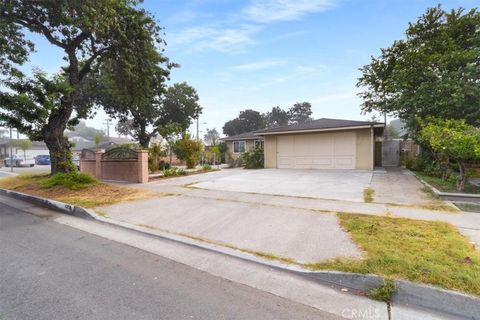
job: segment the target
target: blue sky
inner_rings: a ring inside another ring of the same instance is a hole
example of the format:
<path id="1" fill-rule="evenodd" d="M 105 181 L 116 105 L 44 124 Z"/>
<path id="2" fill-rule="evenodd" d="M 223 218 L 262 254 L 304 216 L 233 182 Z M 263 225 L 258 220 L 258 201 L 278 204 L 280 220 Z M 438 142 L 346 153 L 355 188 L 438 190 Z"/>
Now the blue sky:
<path id="1" fill-rule="evenodd" d="M 401 39 L 409 22 L 413 21 L 429 7 L 436 6 L 440 1 L 420 0 L 202 0 L 182 1 L 174 0 L 146 0 L 142 6 L 154 14 L 164 29 L 167 45 L 165 53 L 173 61 L 182 66 L 172 71 L 171 82 L 185 81 L 197 89 L 203 109 L 201 131 L 215 127 L 220 133 L 224 123 L 238 115 L 239 111 L 249 108 L 264 112 L 275 106 L 288 108 L 296 102 L 307 101 L 312 103 L 315 118 L 325 117 L 349 119 L 367 119 L 360 112 L 361 100 L 355 96 L 359 90 L 355 85 L 360 74 L 358 68 L 368 63 L 372 55 L 377 56 L 380 48 L 388 46 L 396 39 Z M 37 66 L 48 72 L 56 72 L 61 64 L 61 52 L 50 48 L 44 41 L 38 41 L 37 53 L 32 56 L 30 66 Z M 479 3 L 472 0 L 454 0 L 440 2 L 445 9 L 461 7 L 471 8 Z M 91 125 L 101 129 L 106 116 L 102 111 L 94 119 L 87 122 Z"/>

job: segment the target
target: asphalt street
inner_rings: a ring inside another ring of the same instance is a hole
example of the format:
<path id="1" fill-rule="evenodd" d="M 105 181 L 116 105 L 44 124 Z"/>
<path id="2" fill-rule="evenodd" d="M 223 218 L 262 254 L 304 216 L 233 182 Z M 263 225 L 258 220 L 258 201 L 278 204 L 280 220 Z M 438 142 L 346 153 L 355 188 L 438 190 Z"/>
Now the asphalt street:
<path id="1" fill-rule="evenodd" d="M 223 279 L 170 260 L 121 244 L 34 216 L 0 203 L 0 319 L 49 319 L 203 319 L 337 319 L 339 318 L 310 307 Z"/>

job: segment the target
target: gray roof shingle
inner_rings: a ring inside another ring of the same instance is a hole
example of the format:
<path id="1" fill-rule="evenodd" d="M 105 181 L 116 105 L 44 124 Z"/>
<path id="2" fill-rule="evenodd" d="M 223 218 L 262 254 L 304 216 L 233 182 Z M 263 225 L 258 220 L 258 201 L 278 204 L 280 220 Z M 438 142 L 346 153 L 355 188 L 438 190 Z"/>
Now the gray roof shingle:
<path id="1" fill-rule="evenodd" d="M 264 134 L 280 132 L 300 131 L 309 130 L 320 130 L 344 128 L 361 126 L 380 125 L 384 125 L 383 123 L 379 122 L 348 120 L 336 119 L 320 118 L 322 119 L 313 120 L 305 123 L 264 129 L 255 131 L 254 134 Z"/>

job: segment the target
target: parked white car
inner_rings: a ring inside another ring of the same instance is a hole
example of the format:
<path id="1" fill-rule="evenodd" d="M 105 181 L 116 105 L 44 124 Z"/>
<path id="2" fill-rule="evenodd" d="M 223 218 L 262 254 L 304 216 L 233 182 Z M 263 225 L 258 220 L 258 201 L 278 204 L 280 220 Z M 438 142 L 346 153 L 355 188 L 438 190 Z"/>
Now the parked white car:
<path id="1" fill-rule="evenodd" d="M 17 155 L 13 155 L 12 157 L 8 156 L 4 159 L 4 163 L 5 167 L 10 167 L 12 162 L 13 166 L 20 167 L 34 167 L 35 163 L 35 159 L 34 158 L 29 156 L 25 156 L 25 157 Z"/>

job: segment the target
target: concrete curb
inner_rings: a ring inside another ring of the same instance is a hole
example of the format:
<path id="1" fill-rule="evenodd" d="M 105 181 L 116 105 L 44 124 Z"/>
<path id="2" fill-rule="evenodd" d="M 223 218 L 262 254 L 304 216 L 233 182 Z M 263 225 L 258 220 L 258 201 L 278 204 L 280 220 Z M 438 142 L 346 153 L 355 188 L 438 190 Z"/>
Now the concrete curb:
<path id="1" fill-rule="evenodd" d="M 480 203 L 480 194 L 457 193 L 442 192 L 427 182 L 422 179 L 417 175 L 414 172 L 410 171 L 421 183 L 428 187 L 434 192 L 436 196 L 443 200 L 451 201 L 470 202 L 476 202 Z"/>
<path id="2" fill-rule="evenodd" d="M 298 266 L 292 265 L 287 265 L 274 261 L 268 261 L 251 254 L 213 244 L 203 242 L 186 237 L 157 230 L 150 230 L 146 228 L 118 221 L 114 222 L 107 218 L 100 216 L 91 210 L 57 201 L 0 188 L 0 194 L 59 211 L 77 217 L 90 220 L 95 220 L 102 223 L 165 240 L 171 241 L 225 255 L 291 273 L 295 275 L 305 277 L 321 284 L 351 290 L 353 294 L 364 295 L 369 291 L 381 285 L 384 281 L 383 277 L 372 274 L 361 274 L 336 271 L 308 271 Z M 480 298 L 452 291 L 402 280 L 395 280 L 397 290 L 392 299 L 392 303 L 425 309 L 469 319 L 480 319 Z"/>
<path id="3" fill-rule="evenodd" d="M 0 194 L 28 202 L 37 205 L 55 210 L 67 214 L 77 217 L 87 219 L 93 220 L 94 218 L 89 214 L 87 210 L 81 207 L 76 206 L 68 204 L 62 202 L 40 197 L 27 194 L 6 189 L 0 188 Z"/>

